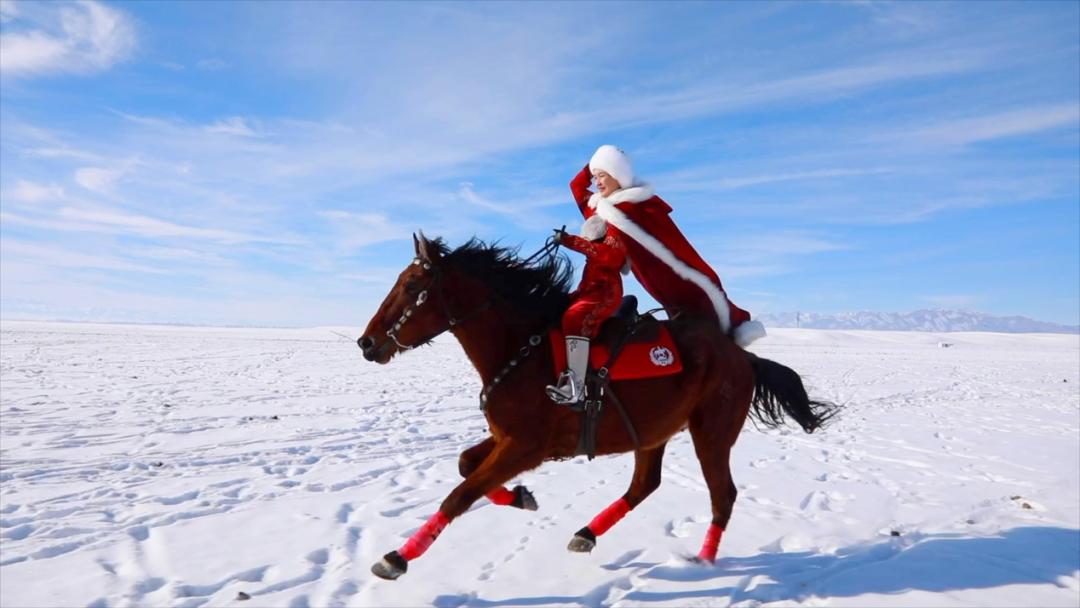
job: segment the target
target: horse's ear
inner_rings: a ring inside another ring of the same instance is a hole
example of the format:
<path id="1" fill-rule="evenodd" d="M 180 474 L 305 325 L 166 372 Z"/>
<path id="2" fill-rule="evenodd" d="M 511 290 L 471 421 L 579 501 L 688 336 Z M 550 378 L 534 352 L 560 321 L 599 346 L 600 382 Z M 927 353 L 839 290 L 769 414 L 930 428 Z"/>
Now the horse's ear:
<path id="1" fill-rule="evenodd" d="M 412 234 L 413 239 L 415 251 L 417 257 L 421 257 L 421 247 L 420 242 L 417 237 L 416 233 Z"/>
<path id="2" fill-rule="evenodd" d="M 433 250 L 429 248 L 431 242 L 426 238 L 421 230 L 418 237 L 414 234 L 414 242 L 418 257 L 422 260 L 433 263 L 438 261 L 437 257 L 433 257 L 432 254 L 438 254 L 438 250 Z"/>

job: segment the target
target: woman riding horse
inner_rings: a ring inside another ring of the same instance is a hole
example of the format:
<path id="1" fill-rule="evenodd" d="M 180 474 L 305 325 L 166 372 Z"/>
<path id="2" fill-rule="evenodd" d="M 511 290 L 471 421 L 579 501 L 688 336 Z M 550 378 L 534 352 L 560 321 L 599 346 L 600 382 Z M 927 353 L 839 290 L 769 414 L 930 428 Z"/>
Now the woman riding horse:
<path id="1" fill-rule="evenodd" d="M 610 228 L 601 216 L 595 215 L 584 222 L 580 238 L 557 230 L 554 241 L 587 257 L 580 286 L 570 294 L 572 302 L 561 320 L 567 355 L 567 368 L 560 377 L 558 385 L 547 387 L 547 395 L 558 404 L 574 404 L 583 400 L 586 374 L 588 370 L 590 342 L 599 332 L 601 324 L 616 311 L 621 302 L 623 290 L 620 273 L 627 262 L 626 247 L 623 238 L 617 229 Z"/>
<path id="2" fill-rule="evenodd" d="M 734 305 L 727 296 L 717 275 L 693 248 L 669 216 L 673 208 L 655 194 L 652 187 L 636 179 L 630 160 L 623 151 L 610 144 L 599 147 L 589 162 L 570 183 L 571 191 L 584 218 L 599 216 L 624 235 L 633 274 L 647 291 L 665 308 L 715 318 L 724 331 L 742 348 L 765 335 L 764 326 L 758 321 L 752 321 L 748 312 Z M 595 179 L 598 192 L 589 191 L 589 185 Z"/>
<path id="3" fill-rule="evenodd" d="M 482 411 L 490 434 L 461 453 L 458 464 L 463 480 L 446 496 L 435 513 L 397 550 L 387 554 L 371 568 L 375 575 L 392 580 L 407 572 L 408 564 L 425 553 L 445 527 L 484 495 L 499 505 L 536 510 L 536 498 L 523 486 L 506 489 L 509 480 L 548 461 L 565 459 L 580 453 L 581 414 L 570 408 L 553 407 L 542 389 L 555 375 L 553 350 L 562 346 L 543 339 L 548 330 L 561 320 L 570 302 L 570 269 L 560 257 L 533 262 L 519 258 L 512 251 L 473 240 L 453 250 L 421 236 L 415 241 L 416 257 L 402 272 L 357 342 L 366 360 L 387 364 L 396 354 L 413 350 L 448 330 L 455 336 L 480 377 Z M 713 513 L 698 559 L 712 563 L 738 493 L 730 471 L 730 452 L 748 415 L 771 428 L 792 417 L 807 433 L 818 428 L 833 415 L 833 405 L 810 399 L 797 372 L 737 347 L 710 317 L 679 315 L 663 322 L 670 332 L 684 365 L 680 374 L 633 381 L 633 390 L 620 391 L 619 382 L 612 385 L 638 433 L 632 436 L 619 416 L 605 415 L 596 422 L 595 455 L 634 451 L 634 471 L 627 491 L 574 535 L 567 549 L 587 553 L 612 526 L 659 487 L 665 446 L 677 432 L 688 429 L 708 488 Z"/>

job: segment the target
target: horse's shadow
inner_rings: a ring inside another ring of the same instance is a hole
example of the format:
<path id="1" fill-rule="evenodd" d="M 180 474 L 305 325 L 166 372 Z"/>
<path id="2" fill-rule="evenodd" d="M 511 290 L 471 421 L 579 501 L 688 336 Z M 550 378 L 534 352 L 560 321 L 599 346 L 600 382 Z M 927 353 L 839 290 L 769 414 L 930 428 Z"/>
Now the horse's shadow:
<path id="1" fill-rule="evenodd" d="M 1018 584 L 1053 585 L 1080 594 L 1075 578 L 1080 568 L 1080 530 L 1052 527 L 1019 527 L 991 537 L 973 537 L 956 534 L 911 535 L 849 546 L 832 553 L 763 553 L 749 557 L 722 558 L 712 567 L 664 564 L 641 561 L 608 564 L 605 568 L 621 575 L 580 595 L 546 595 L 487 600 L 474 594 L 438 596 L 433 603 L 439 608 L 460 607 L 542 606 L 554 604 L 573 604 L 594 607 L 616 600 L 611 589 L 626 589 L 616 599 L 634 605 L 656 602 L 677 604 L 701 598 L 726 599 L 725 604 L 746 601 L 767 602 L 805 599 L 809 597 L 850 597 L 871 594 L 889 595 L 910 591 L 947 592 L 971 589 L 985 589 Z M 669 582 L 703 583 L 725 581 L 717 586 L 695 584 L 693 589 L 677 590 Z M 651 591 L 642 582 L 665 580 L 667 591 Z M 629 581 L 632 572 L 636 583 Z"/>

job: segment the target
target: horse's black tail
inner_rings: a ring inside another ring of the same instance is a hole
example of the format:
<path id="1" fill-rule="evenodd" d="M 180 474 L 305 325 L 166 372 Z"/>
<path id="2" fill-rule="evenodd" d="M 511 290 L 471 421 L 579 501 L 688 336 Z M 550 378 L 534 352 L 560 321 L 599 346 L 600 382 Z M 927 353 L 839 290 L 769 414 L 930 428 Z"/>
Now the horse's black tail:
<path id="1" fill-rule="evenodd" d="M 828 402 L 811 400 L 807 394 L 801 378 L 794 370 L 773 361 L 761 358 L 751 353 L 747 353 L 755 376 L 755 387 L 751 411 L 753 418 L 770 429 L 783 425 L 785 413 L 792 418 L 808 433 L 818 429 L 837 413 L 837 406 Z"/>

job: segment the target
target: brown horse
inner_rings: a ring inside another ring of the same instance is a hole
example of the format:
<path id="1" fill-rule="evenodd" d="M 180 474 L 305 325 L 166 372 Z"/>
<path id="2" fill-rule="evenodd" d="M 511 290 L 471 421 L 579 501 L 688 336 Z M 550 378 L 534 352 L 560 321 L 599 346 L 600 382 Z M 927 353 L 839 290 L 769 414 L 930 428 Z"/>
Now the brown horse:
<path id="1" fill-rule="evenodd" d="M 371 568 L 375 575 L 392 580 L 406 572 L 408 561 L 420 556 L 448 524 L 484 496 L 499 504 L 536 510 L 532 494 L 521 485 L 507 491 L 502 484 L 548 461 L 576 456 L 582 415 L 550 401 L 543 389 L 557 376 L 545 330 L 557 324 L 568 304 L 572 269 L 564 256 L 549 256 L 537 262 L 519 259 L 514 251 L 473 240 L 452 251 L 439 239 L 430 240 L 414 236 L 416 257 L 400 276 L 357 342 L 365 358 L 385 365 L 395 354 L 414 348 L 449 330 L 459 341 L 484 385 L 481 397 L 491 436 L 461 453 L 458 467 L 464 479 L 444 500 L 437 511 L 401 548 L 388 554 Z M 664 448 L 673 435 L 688 427 L 710 494 L 713 520 L 698 558 L 712 562 L 722 533 L 729 520 L 737 493 L 729 466 L 730 452 L 749 413 L 770 428 L 782 423 L 785 413 L 810 433 L 833 414 L 832 405 L 808 399 L 800 377 L 788 367 L 758 357 L 736 346 L 712 319 L 676 315 L 666 322 L 680 351 L 685 368 L 679 375 L 612 384 L 639 436 L 637 446 L 618 415 L 601 415 L 596 438 L 597 455 L 634 451 L 635 467 L 628 491 L 574 536 L 568 549 L 590 552 L 599 536 L 659 487 Z"/>

